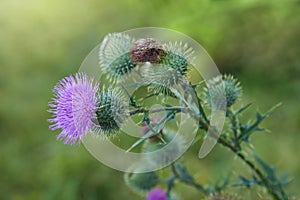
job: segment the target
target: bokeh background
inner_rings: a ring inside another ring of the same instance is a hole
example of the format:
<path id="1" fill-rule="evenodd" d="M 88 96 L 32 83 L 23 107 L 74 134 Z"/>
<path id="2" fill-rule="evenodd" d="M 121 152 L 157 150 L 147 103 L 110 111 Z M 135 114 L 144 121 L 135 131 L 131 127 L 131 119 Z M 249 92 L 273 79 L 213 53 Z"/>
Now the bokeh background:
<path id="1" fill-rule="evenodd" d="M 185 33 L 199 42 L 209 53 L 222 73 L 232 73 L 241 80 L 244 90 L 243 102 L 253 102 L 252 110 L 247 112 L 246 116 L 253 116 L 256 109 L 264 111 L 281 101 L 283 105 L 262 124 L 272 132 L 258 133 L 252 140 L 258 154 L 270 163 L 277 165 L 278 171 L 294 179 L 286 190 L 299 198 L 300 176 L 299 144 L 300 134 L 300 91 L 299 87 L 300 63 L 300 1 L 260 0 L 205 0 L 201 1 L 159 0 L 144 1 L 134 0 L 105 1 L 93 0 L 0 0 L 0 6 L 0 179 L 0 199 L 22 200 L 27 199 L 77 199 L 100 200 L 141 199 L 129 190 L 123 181 L 123 174 L 101 164 L 90 155 L 83 146 L 69 147 L 55 140 L 55 133 L 48 130 L 48 122 L 47 103 L 52 96 L 51 90 L 58 80 L 65 76 L 75 73 L 85 57 L 102 39 L 107 33 L 122 31 L 138 27 L 153 26 L 169 28 Z M 236 165 L 232 166 L 232 155 L 221 147 L 217 147 L 208 157 L 202 160 L 197 159 L 197 149 L 189 155 L 185 161 L 191 170 L 199 182 L 208 184 L 225 177 L 228 171 L 233 171 L 237 174 L 242 166 Z M 197 199 L 197 192 L 192 188 L 179 185 L 176 189 L 183 199 Z M 248 196 L 248 189 L 242 189 L 242 195 Z"/>

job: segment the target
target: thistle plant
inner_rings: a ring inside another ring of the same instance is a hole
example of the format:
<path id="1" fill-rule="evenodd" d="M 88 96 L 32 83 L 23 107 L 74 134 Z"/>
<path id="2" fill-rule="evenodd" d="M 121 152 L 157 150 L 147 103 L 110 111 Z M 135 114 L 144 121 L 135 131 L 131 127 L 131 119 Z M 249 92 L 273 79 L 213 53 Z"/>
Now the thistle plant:
<path id="1" fill-rule="evenodd" d="M 265 190 L 267 195 L 276 200 L 285 200 L 290 199 L 284 189 L 287 182 L 279 178 L 274 167 L 268 164 L 254 152 L 251 142 L 255 132 L 265 130 L 259 125 L 278 105 L 263 113 L 258 112 L 252 121 L 245 123 L 240 119 L 241 114 L 251 105 L 239 106 L 235 103 L 242 97 L 242 88 L 240 83 L 233 75 L 220 75 L 196 84 L 190 82 L 187 74 L 193 67 L 193 49 L 179 41 L 174 43 L 166 41 L 160 41 L 154 38 L 143 38 L 135 39 L 123 33 L 114 33 L 106 36 L 99 49 L 99 65 L 101 70 L 111 85 L 117 84 L 116 88 L 105 88 L 99 83 L 84 73 L 79 73 L 62 79 L 54 88 L 54 97 L 48 105 L 52 108 L 48 111 L 53 114 L 53 118 L 49 120 L 51 130 L 62 129 L 56 138 L 65 140 L 65 144 L 79 144 L 87 134 L 101 135 L 109 140 L 111 136 L 118 137 L 119 134 L 123 134 L 121 127 L 126 121 L 135 117 L 140 120 L 136 125 L 140 127 L 140 138 L 128 148 L 127 152 L 133 151 L 136 147 L 141 146 L 140 151 L 145 154 L 148 165 L 160 165 L 164 166 L 172 161 L 170 165 L 161 170 L 143 172 L 133 170 L 124 174 L 125 183 L 135 192 L 148 200 L 155 200 L 180 199 L 175 195 L 178 182 L 196 188 L 203 199 L 242 199 L 234 195 L 226 195 L 226 190 L 231 187 L 246 187 L 253 190 L 259 187 Z M 178 117 L 185 114 L 189 115 L 187 121 L 196 119 L 197 125 L 196 138 L 201 138 L 206 131 L 209 137 L 227 149 L 250 169 L 251 173 L 238 176 L 239 181 L 230 182 L 230 178 L 225 180 L 221 184 L 213 185 L 197 182 L 183 161 L 184 156 L 180 152 L 185 151 L 186 139 L 175 130 L 179 127 Z M 211 122 L 209 111 L 222 109 L 225 108 L 227 128 L 221 134 L 214 128 L 210 128 Z M 135 93 L 131 94 L 126 90 L 126 85 L 118 85 L 124 79 L 134 73 L 138 75 L 142 83 L 142 98 Z M 149 100 L 163 102 L 163 108 L 150 108 L 144 102 Z M 162 117 L 152 117 L 153 113 L 162 113 Z M 164 149 L 159 155 L 154 153 L 159 149 Z M 173 122 L 173 126 L 167 126 Z"/>

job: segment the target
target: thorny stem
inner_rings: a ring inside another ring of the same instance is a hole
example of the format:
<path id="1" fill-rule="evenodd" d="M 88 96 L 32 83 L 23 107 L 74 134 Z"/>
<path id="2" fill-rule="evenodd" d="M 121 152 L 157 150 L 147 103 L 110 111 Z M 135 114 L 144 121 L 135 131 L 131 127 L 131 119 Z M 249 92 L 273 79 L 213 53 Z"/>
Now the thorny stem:
<path id="1" fill-rule="evenodd" d="M 188 185 L 190 185 L 194 187 L 198 190 L 199 190 L 205 194 L 206 194 L 210 193 L 201 185 L 197 183 L 192 179 L 186 179 L 180 175 L 177 171 L 176 167 L 173 162 L 171 165 L 172 174 L 173 173 L 176 178 Z"/>
<path id="2" fill-rule="evenodd" d="M 172 107 L 159 108 L 149 109 L 139 108 L 135 110 L 129 112 L 130 115 L 133 115 L 139 113 L 150 113 L 148 112 L 152 113 L 156 112 L 169 111 L 180 111 L 184 109 L 185 109 L 185 107 L 179 106 L 174 106 Z"/>
<path id="3" fill-rule="evenodd" d="M 254 171 L 261 180 L 265 186 L 268 190 L 270 194 L 274 197 L 275 200 L 283 200 L 281 199 L 287 200 L 287 197 L 284 191 L 280 188 L 281 189 L 280 194 L 281 192 L 282 197 L 281 197 L 272 189 L 271 184 L 261 171 L 255 166 L 255 164 L 248 160 L 240 151 L 240 150 L 233 146 L 229 143 L 223 138 L 218 136 L 218 134 L 213 130 L 208 128 L 210 127 L 207 124 L 200 120 L 200 123 L 205 130 L 210 132 L 210 135 L 219 141 L 217 142 L 228 148 L 234 153 L 245 163 Z"/>
<path id="4" fill-rule="evenodd" d="M 218 140 L 218 142 L 224 146 L 229 149 L 241 159 L 244 163 L 250 167 L 261 180 L 264 185 L 275 200 L 288 200 L 287 196 L 284 191 L 281 187 L 279 187 L 280 191 L 280 195 L 273 190 L 272 185 L 269 181 L 260 170 L 260 169 L 255 166 L 255 164 L 248 160 L 245 155 L 241 153 L 239 144 L 238 139 L 238 134 L 236 128 L 234 127 L 238 125 L 237 120 L 232 112 L 228 109 L 229 113 L 228 113 L 231 120 L 234 137 L 234 141 L 233 145 L 231 144 L 225 139 L 219 136 L 213 129 L 209 129 L 209 121 L 206 116 L 202 108 L 202 112 L 203 118 L 200 117 L 199 123 L 204 130 L 209 131 L 210 135 L 211 136 Z M 209 193 L 200 185 L 191 180 L 184 179 L 177 171 L 175 166 L 172 163 L 171 168 L 174 175 L 170 180 L 167 191 L 168 196 L 174 184 L 175 179 L 178 179 L 183 182 L 189 185 L 193 186 L 197 189 L 207 194 Z M 153 109 L 149 109 L 139 108 L 130 112 L 130 115 L 133 115 L 139 113 L 160 112 L 165 111 L 174 111 L 179 112 L 186 108 L 185 107 L 175 106 L 174 107 L 158 108 Z M 201 104 L 199 101 L 199 107 Z"/>
<path id="5" fill-rule="evenodd" d="M 176 179 L 176 176 L 174 175 L 170 177 L 168 181 L 167 192 L 166 193 L 169 198 L 170 198 L 170 194 L 173 187 L 174 187 L 175 183 L 174 183 Z"/>
<path id="6" fill-rule="evenodd" d="M 233 132 L 233 141 L 234 147 L 238 149 L 239 150 L 240 150 L 240 146 L 238 136 L 238 132 L 239 128 L 238 125 L 238 121 L 236 117 L 230 108 L 228 108 L 227 111 L 228 116 L 230 119 L 232 126 L 231 128 Z"/>

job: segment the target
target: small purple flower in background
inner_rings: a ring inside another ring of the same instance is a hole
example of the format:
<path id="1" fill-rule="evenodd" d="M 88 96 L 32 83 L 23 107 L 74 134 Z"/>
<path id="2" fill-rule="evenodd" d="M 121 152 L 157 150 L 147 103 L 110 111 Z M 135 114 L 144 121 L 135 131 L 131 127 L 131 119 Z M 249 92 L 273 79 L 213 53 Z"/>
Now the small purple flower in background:
<path id="1" fill-rule="evenodd" d="M 142 135 L 146 135 L 151 129 L 150 127 L 154 128 L 161 120 L 161 118 L 154 118 L 152 119 L 151 120 L 150 125 L 146 125 L 148 124 L 145 122 L 142 124 L 141 129 Z M 152 136 L 149 138 L 150 140 L 157 139 L 157 136 L 155 135 L 153 136 Z M 159 134 L 163 134 L 162 129 L 159 133 Z"/>
<path id="2" fill-rule="evenodd" d="M 52 103 L 51 101 L 48 105 L 52 108 L 47 111 L 53 114 L 53 118 L 48 120 L 52 124 L 48 127 L 52 130 L 61 129 L 61 133 L 57 135 L 57 139 L 64 140 L 64 144 L 70 144 L 72 145 L 80 142 L 88 131 L 94 126 L 92 119 L 96 118 L 95 110 L 97 109 L 97 105 L 96 94 L 99 85 L 97 84 L 93 86 L 93 79 L 89 79 L 85 73 L 78 73 L 74 76 L 65 77 L 57 83 L 53 90 L 54 94 L 54 98 L 52 98 Z"/>
<path id="3" fill-rule="evenodd" d="M 155 188 L 151 190 L 148 194 L 146 198 L 146 200 L 168 200 L 168 198 L 164 190 L 160 188 Z"/>

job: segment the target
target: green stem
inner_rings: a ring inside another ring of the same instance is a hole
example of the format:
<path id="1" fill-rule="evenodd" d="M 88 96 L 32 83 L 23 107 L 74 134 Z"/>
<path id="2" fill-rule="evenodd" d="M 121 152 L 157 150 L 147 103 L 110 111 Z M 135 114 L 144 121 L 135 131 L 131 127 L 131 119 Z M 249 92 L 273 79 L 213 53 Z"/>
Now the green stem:
<path id="1" fill-rule="evenodd" d="M 175 111 L 179 112 L 184 109 L 185 109 L 185 107 L 179 106 L 173 106 L 173 107 L 157 108 L 150 109 L 140 108 L 137 109 L 129 112 L 130 115 L 133 115 L 139 113 L 150 113 L 148 112 L 152 113 L 156 112 L 171 111 Z"/>
<path id="2" fill-rule="evenodd" d="M 272 196 L 273 196 L 275 200 L 286 200 L 288 199 L 285 193 L 281 187 L 280 190 L 281 188 L 280 194 L 281 192 L 281 195 L 277 194 L 273 189 L 271 185 L 273 184 L 269 182 L 269 181 L 264 175 L 255 165 L 255 164 L 250 161 L 241 153 L 239 149 L 238 149 L 233 146 L 223 138 L 218 135 L 214 130 L 210 129 L 209 128 L 207 124 L 203 122 L 201 122 L 202 128 L 203 126 L 206 131 L 210 131 L 210 135 L 214 137 L 219 141 L 217 142 L 228 148 L 235 154 L 254 171 L 256 175 L 260 178 L 264 185 Z"/>
<path id="3" fill-rule="evenodd" d="M 147 139 L 160 133 L 161 130 L 166 122 L 174 118 L 176 114 L 176 113 L 174 110 L 173 112 L 169 111 L 169 113 L 161 120 L 160 120 L 155 128 L 159 127 L 156 129 L 150 128 L 150 130 L 138 140 L 132 145 L 131 145 L 129 149 L 126 150 L 126 152 L 129 152 L 134 148 L 143 142 Z"/>
<path id="4" fill-rule="evenodd" d="M 232 125 L 231 127 L 233 134 L 233 143 L 234 147 L 240 150 L 240 145 L 238 136 L 239 124 L 238 120 L 235 115 L 230 108 L 227 108 L 227 113 Z"/>
<path id="5" fill-rule="evenodd" d="M 173 176 L 169 178 L 168 183 L 167 190 L 166 194 L 167 193 L 168 198 L 170 198 L 170 194 L 172 189 L 175 185 L 176 176 L 174 174 Z"/>
<path id="6" fill-rule="evenodd" d="M 198 190 L 199 190 L 205 194 L 209 194 L 209 191 L 208 191 L 201 185 L 197 183 L 191 178 L 185 178 L 178 173 L 175 165 L 174 164 L 173 162 L 171 165 L 171 169 L 175 177 L 181 181 L 182 182 L 188 185 L 190 185 L 194 187 Z"/>
<path id="7" fill-rule="evenodd" d="M 203 109 L 200 101 L 198 101 L 199 105 L 198 105 L 202 112 L 203 118 L 200 117 L 199 123 L 201 126 L 201 128 L 209 132 L 211 136 L 218 140 L 218 142 L 224 146 L 229 149 L 241 159 L 260 179 L 269 192 L 275 200 L 288 200 L 287 196 L 284 191 L 280 186 L 279 189 L 279 193 L 273 190 L 272 182 L 261 172 L 259 168 L 256 167 L 254 163 L 247 159 L 245 155 L 241 153 L 240 149 L 238 131 L 237 133 L 238 122 L 235 116 L 232 111 L 228 109 L 228 113 L 231 121 L 233 133 L 234 135 L 233 145 L 225 139 L 219 136 L 213 129 L 209 129 L 209 120 L 207 120 L 205 113 Z M 171 165 L 173 175 L 174 173 L 174 178 L 170 179 L 168 187 L 168 196 L 174 184 L 175 179 L 178 179 L 183 182 L 194 187 L 199 190 L 206 194 L 210 193 L 199 184 L 195 183 L 192 179 L 186 179 L 178 173 L 174 164 Z M 181 112 L 186 107 L 174 106 L 175 107 L 157 108 L 151 109 L 137 108 L 136 110 L 130 111 L 130 115 L 133 115 L 139 113 L 160 112 L 164 111 L 168 111 Z M 136 145 L 132 145 L 131 149 Z M 147 139 L 146 138 L 141 139 Z"/>

